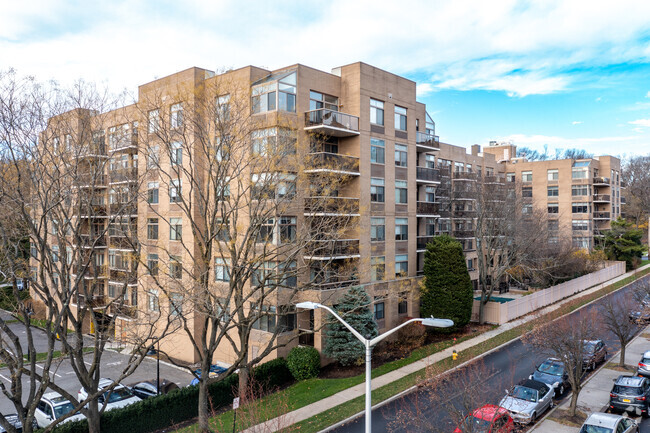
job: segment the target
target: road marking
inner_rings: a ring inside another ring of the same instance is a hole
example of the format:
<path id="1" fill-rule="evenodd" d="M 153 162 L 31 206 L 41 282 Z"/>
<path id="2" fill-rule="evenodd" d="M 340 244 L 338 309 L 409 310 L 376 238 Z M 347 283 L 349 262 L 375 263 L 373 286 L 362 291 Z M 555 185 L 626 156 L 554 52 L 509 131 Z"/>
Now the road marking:
<path id="1" fill-rule="evenodd" d="M 65 373 L 67 375 L 71 375 L 76 373 L 73 371 Z"/>
<path id="2" fill-rule="evenodd" d="M 122 363 L 122 361 L 116 361 L 118 362 L 114 362 L 105 364 L 106 366 L 110 366 L 121 365 Z"/>
<path id="3" fill-rule="evenodd" d="M 43 370 L 44 370 L 44 367 L 38 364 L 36 364 L 36 367 L 38 367 Z M 53 374 L 57 377 L 63 377 L 61 376 L 55 372 Z"/>
<path id="4" fill-rule="evenodd" d="M 0 374 L 0 378 L 1 378 L 8 382 L 9 383 L 11 383 L 11 381 L 3 375 Z"/>
<path id="5" fill-rule="evenodd" d="M 92 366 L 92 363 L 91 363 L 84 361 L 84 363 L 88 366 Z"/>

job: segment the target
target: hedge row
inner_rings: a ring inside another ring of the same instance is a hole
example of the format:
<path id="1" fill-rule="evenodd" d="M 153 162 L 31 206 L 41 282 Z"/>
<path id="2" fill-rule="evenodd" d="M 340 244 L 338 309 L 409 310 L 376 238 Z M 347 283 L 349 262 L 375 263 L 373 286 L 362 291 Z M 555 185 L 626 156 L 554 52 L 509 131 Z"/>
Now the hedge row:
<path id="1" fill-rule="evenodd" d="M 166 395 L 147 399 L 121 409 L 117 409 L 103 413 L 101 419 L 101 432 L 106 433 L 121 433 L 125 432 L 148 433 L 194 418 L 198 416 L 198 385 L 175 390 Z M 260 365 L 253 369 L 252 375 L 265 390 L 270 390 L 288 383 L 293 380 L 285 359 L 279 358 Z M 233 374 L 225 379 L 211 384 L 208 388 L 212 406 L 215 410 L 230 404 L 237 392 L 238 384 L 238 374 Z M 54 430 L 55 433 L 84 433 L 88 431 L 87 421 L 83 420 L 64 424 Z"/>

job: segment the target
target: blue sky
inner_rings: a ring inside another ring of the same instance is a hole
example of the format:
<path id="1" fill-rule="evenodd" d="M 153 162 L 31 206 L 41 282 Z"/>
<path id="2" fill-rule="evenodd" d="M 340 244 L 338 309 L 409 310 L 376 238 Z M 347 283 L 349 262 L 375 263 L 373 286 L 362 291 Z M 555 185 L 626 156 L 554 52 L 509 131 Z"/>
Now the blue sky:
<path id="1" fill-rule="evenodd" d="M 647 0 L 591 1 L 547 0 L 534 2 L 513 0 L 393 1 L 376 0 L 284 1 L 203 0 L 163 1 L 112 1 L 30 0 L 23 2 L 0 0 L 0 70 L 13 67 L 20 73 L 67 83 L 78 78 L 105 84 L 114 90 L 135 92 L 138 85 L 194 65 L 217 71 L 251 64 L 272 69 L 299 62 L 328 71 L 334 67 L 360 60 L 418 81 L 419 99 L 427 104 L 442 141 L 463 146 L 497 140 L 537 149 L 581 147 L 595 154 L 650 154 L 650 4 Z"/>

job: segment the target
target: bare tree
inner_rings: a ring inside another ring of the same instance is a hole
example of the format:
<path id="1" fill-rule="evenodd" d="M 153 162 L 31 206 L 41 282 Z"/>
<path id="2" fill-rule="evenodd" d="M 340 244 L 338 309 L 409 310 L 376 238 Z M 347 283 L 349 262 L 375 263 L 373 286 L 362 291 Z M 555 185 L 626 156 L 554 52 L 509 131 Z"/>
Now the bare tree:
<path id="1" fill-rule="evenodd" d="M 602 327 L 610 332 L 618 338 L 621 348 L 619 363 L 619 367 L 625 367 L 625 362 L 626 346 L 635 336 L 638 326 L 631 321 L 628 316 L 633 306 L 628 298 L 620 297 L 616 298 L 609 296 L 599 305 L 599 309 L 601 316 Z"/>
<path id="2" fill-rule="evenodd" d="M 574 318 L 565 317 L 551 322 L 541 322 L 528 334 L 523 337 L 522 341 L 540 349 L 548 355 L 556 358 L 563 363 L 573 392 L 571 398 L 569 409 L 569 416 L 575 416 L 578 398 L 583 386 L 581 382 L 586 367 L 583 363 L 587 342 L 595 338 L 598 332 L 596 313 L 584 311 L 578 321 Z"/>
<path id="3" fill-rule="evenodd" d="M 644 155 L 632 157 L 626 161 L 622 170 L 622 178 L 627 184 L 627 190 L 626 213 L 632 220 L 637 228 L 641 225 L 647 222 L 648 215 L 650 211 L 650 197 L 647 192 L 650 187 L 650 156 Z"/>

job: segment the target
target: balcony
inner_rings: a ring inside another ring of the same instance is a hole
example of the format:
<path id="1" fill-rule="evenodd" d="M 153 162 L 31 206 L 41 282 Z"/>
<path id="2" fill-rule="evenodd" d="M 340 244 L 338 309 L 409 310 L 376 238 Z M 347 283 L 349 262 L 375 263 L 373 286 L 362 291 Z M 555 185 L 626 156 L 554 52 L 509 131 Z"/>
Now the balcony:
<path id="1" fill-rule="evenodd" d="M 109 148 L 110 152 L 137 151 L 138 145 L 138 137 L 137 133 L 116 134 L 113 136 L 109 136 Z"/>
<path id="2" fill-rule="evenodd" d="M 454 180 L 467 181 L 475 181 L 479 178 L 478 177 L 477 173 L 459 172 L 454 172 L 453 174 L 453 178 Z"/>
<path id="3" fill-rule="evenodd" d="M 136 182 L 138 179 L 138 168 L 130 168 L 128 169 L 123 169 L 110 172 L 110 184 L 126 183 L 131 182 Z"/>
<path id="4" fill-rule="evenodd" d="M 429 134 L 421 132 L 416 132 L 416 142 L 417 150 L 426 152 L 427 151 L 438 151 L 440 146 L 439 137 L 436 135 Z"/>
<path id="5" fill-rule="evenodd" d="M 99 236 L 95 235 L 82 234 L 78 237 L 80 241 L 78 246 L 80 246 L 83 248 L 99 248 L 106 247 L 106 237 L 103 235 Z"/>
<path id="6" fill-rule="evenodd" d="M 138 209 L 137 203 L 130 202 L 132 203 L 112 203 L 110 206 L 110 211 L 111 215 L 137 215 Z"/>
<path id="7" fill-rule="evenodd" d="M 417 217 L 423 216 L 436 217 L 440 217 L 440 203 L 434 202 L 422 202 L 418 201 L 417 204 Z"/>
<path id="8" fill-rule="evenodd" d="M 331 197 L 317 196 L 315 197 L 309 197 L 305 198 L 305 216 L 359 216 L 359 198 L 343 197 Z"/>
<path id="9" fill-rule="evenodd" d="M 355 285 L 359 285 L 359 278 L 349 275 L 333 275 L 325 278 L 324 276 L 313 280 L 311 284 L 314 289 L 321 290 L 334 290 L 344 288 Z"/>
<path id="10" fill-rule="evenodd" d="M 593 180 L 593 185 L 596 186 L 609 186 L 610 184 L 610 178 L 604 177 L 594 177 Z"/>
<path id="11" fill-rule="evenodd" d="M 474 200 L 475 198 L 476 193 L 473 191 L 469 189 L 461 188 L 454 188 L 453 194 L 453 198 L 457 200 Z"/>
<path id="12" fill-rule="evenodd" d="M 476 218 L 477 216 L 477 212 L 476 210 L 466 209 L 454 209 L 454 217 L 457 218 Z"/>
<path id="13" fill-rule="evenodd" d="M 433 236 L 417 236 L 417 251 L 422 251 L 426 250 L 426 245 L 433 240 Z"/>
<path id="14" fill-rule="evenodd" d="M 339 137 L 339 138 L 355 136 L 359 136 L 359 117 L 328 109 L 322 108 L 315 110 L 305 112 L 305 130 L 310 132 L 327 136 Z"/>
<path id="15" fill-rule="evenodd" d="M 489 184 L 505 184 L 506 181 L 505 176 L 501 175 L 488 175 L 483 178 L 484 183 Z"/>
<path id="16" fill-rule="evenodd" d="M 109 310 L 110 314 L 115 315 L 122 316 L 130 318 L 135 318 L 137 314 L 137 307 L 135 306 L 123 304 L 122 305 L 116 304 L 111 304 Z"/>
<path id="17" fill-rule="evenodd" d="M 305 258 L 313 260 L 343 259 L 350 258 L 356 258 L 360 257 L 359 252 L 359 239 L 345 239 L 343 240 L 315 240 L 308 243 L 305 249 Z"/>
<path id="18" fill-rule="evenodd" d="M 438 169 L 432 168 L 420 167 L 416 167 L 416 178 L 417 182 L 422 183 L 431 183 L 440 184 L 440 173 Z"/>
<path id="19" fill-rule="evenodd" d="M 608 230 L 602 229 L 596 229 L 598 228 L 594 229 L 593 234 L 594 237 L 604 237 L 606 234 Z"/>
<path id="20" fill-rule="evenodd" d="M 79 189 L 80 188 L 107 188 L 106 180 L 106 176 L 102 174 L 84 173 L 79 173 L 77 179 Z"/>
<path id="21" fill-rule="evenodd" d="M 436 193 L 437 197 L 441 197 L 448 198 L 450 197 L 450 188 L 447 186 L 440 186 L 436 188 Z"/>
<path id="22" fill-rule="evenodd" d="M 103 218 L 107 217 L 107 206 L 104 204 L 92 204 L 90 205 L 83 205 L 79 210 L 79 216 L 83 218 Z"/>
<path id="23" fill-rule="evenodd" d="M 451 233 L 453 237 L 459 239 L 467 239 L 474 238 L 476 233 L 472 230 L 455 230 Z"/>
<path id="24" fill-rule="evenodd" d="M 341 154 L 324 152 L 310 153 L 306 165 L 309 168 L 305 170 L 306 173 L 323 172 L 329 172 L 360 176 L 359 167 L 359 158 Z"/>
<path id="25" fill-rule="evenodd" d="M 602 194 L 594 194 L 593 197 L 593 201 L 596 202 L 608 203 L 611 201 L 611 197 L 610 195 Z"/>
<path id="26" fill-rule="evenodd" d="M 594 212 L 593 217 L 594 220 L 609 220 L 610 218 L 610 212 Z"/>
<path id="27" fill-rule="evenodd" d="M 83 308 L 83 307 L 95 309 L 100 309 L 105 307 L 108 301 L 107 297 L 103 295 L 90 296 L 87 298 L 82 295 L 78 295 L 77 300 L 77 305 Z"/>
<path id="28" fill-rule="evenodd" d="M 130 284 L 137 284 L 137 272 L 122 269 L 110 268 L 109 277 L 110 281 L 111 281 L 123 284 L 125 283 Z"/>
<path id="29" fill-rule="evenodd" d="M 109 273 L 107 265 L 97 265 L 89 264 L 84 271 L 84 265 L 76 265 L 72 267 L 72 273 L 79 276 L 83 271 L 83 278 L 91 280 L 94 279 L 103 279 L 107 278 Z"/>
<path id="30" fill-rule="evenodd" d="M 72 158 L 77 159 L 85 159 L 104 158 L 108 158 L 106 151 L 106 147 L 103 141 L 102 141 L 91 144 L 83 145 L 78 148 L 71 148 Z"/>

